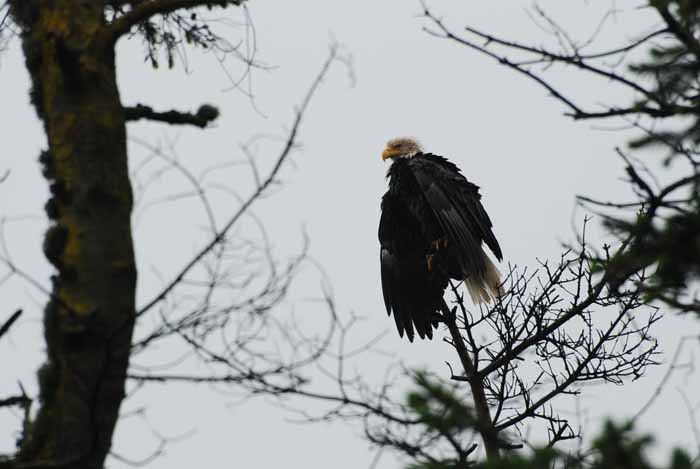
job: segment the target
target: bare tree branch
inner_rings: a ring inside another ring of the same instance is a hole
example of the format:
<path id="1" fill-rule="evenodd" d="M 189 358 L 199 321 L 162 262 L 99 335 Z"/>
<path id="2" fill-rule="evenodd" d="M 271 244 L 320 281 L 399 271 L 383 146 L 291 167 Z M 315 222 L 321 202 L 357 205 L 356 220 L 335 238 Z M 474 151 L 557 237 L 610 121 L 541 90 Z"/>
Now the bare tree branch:
<path id="1" fill-rule="evenodd" d="M 128 33 L 132 27 L 156 15 L 161 15 L 171 13 L 181 9 L 189 9 L 199 7 L 220 7 L 224 8 L 231 5 L 240 6 L 244 0 L 149 0 L 133 5 L 131 10 L 114 20 L 111 24 L 105 31 L 106 37 L 109 43 L 113 43 L 121 36 Z"/>
<path id="2" fill-rule="evenodd" d="M 191 269 L 195 266 L 213 249 L 223 240 L 228 232 L 247 211 L 266 191 L 275 181 L 282 166 L 296 145 L 297 136 L 304 114 L 323 79 L 329 71 L 331 64 L 338 58 L 338 46 L 333 44 L 329 55 L 296 112 L 296 116 L 292 124 L 290 132 L 284 145 L 273 166 L 265 179 L 263 179 L 253 192 L 242 204 L 220 231 L 216 234 L 210 242 L 200 250 L 198 254 L 193 257 L 167 285 L 164 289 L 137 311 L 137 317 L 141 316 L 166 297 L 184 278 Z"/>
<path id="3" fill-rule="evenodd" d="M 202 105 L 196 113 L 190 113 L 172 110 L 171 111 L 161 112 L 154 111 L 151 107 L 139 104 L 133 107 L 124 107 L 125 117 L 127 121 L 136 121 L 142 119 L 161 122 L 173 125 L 192 125 L 201 128 L 205 128 L 219 117 L 219 113 L 218 109 L 210 105 Z"/>
<path id="4" fill-rule="evenodd" d="M 10 328 L 21 315 L 23 311 L 20 309 L 16 311 L 0 326 L 0 338 L 6 334 Z"/>

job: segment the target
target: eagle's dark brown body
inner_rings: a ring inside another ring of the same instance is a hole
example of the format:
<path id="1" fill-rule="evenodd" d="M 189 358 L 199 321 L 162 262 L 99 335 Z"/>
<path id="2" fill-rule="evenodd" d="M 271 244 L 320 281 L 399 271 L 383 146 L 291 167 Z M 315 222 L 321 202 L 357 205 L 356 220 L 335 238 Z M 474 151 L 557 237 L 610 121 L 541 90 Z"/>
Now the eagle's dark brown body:
<path id="1" fill-rule="evenodd" d="M 467 181 L 456 166 L 443 157 L 427 153 L 418 153 L 412 156 L 395 158 L 388 172 L 389 188 L 381 200 L 382 213 L 379 228 L 382 286 L 387 313 L 394 315 L 399 334 L 413 340 L 415 330 L 421 338 L 432 338 L 432 329 L 437 326 L 438 313 L 443 301 L 443 294 L 450 278 L 464 280 L 474 301 L 487 301 L 498 294 L 500 281 L 497 271 L 482 249 L 483 241 L 498 259 L 502 259 L 501 249 L 492 232 L 492 224 L 481 203 L 477 186 Z"/>

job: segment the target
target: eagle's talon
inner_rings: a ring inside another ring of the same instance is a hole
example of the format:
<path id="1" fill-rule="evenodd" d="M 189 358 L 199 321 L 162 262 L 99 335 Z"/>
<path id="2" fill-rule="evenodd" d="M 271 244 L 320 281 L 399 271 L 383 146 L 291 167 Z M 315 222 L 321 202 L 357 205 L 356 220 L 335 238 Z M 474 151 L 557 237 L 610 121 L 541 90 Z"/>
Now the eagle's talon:
<path id="1" fill-rule="evenodd" d="M 446 238 L 440 238 L 435 240 L 430 243 L 432 247 L 434 252 L 437 253 L 442 249 L 446 249 L 448 245 L 448 239 Z"/>

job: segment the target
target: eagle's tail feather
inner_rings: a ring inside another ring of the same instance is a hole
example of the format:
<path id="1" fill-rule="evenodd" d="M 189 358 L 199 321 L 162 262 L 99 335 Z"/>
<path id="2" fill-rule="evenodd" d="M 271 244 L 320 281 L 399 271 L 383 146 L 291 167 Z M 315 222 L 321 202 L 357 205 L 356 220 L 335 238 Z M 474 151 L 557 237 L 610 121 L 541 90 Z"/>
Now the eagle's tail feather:
<path id="1" fill-rule="evenodd" d="M 465 285 L 474 304 L 485 303 L 490 303 L 492 299 L 495 299 L 503 295 L 503 290 L 501 286 L 501 279 L 500 274 L 496 267 L 487 255 L 483 253 L 484 260 L 486 268 L 484 273 L 480 276 L 472 275 L 465 279 Z"/>

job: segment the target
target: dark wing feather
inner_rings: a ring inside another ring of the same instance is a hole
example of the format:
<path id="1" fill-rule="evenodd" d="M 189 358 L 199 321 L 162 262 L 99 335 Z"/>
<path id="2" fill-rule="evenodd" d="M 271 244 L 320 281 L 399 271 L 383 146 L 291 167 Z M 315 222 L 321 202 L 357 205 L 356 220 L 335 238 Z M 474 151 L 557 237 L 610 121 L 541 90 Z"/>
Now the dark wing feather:
<path id="1" fill-rule="evenodd" d="M 379 237 L 381 245 L 380 256 L 382 289 L 385 306 L 388 315 L 393 314 L 400 337 L 406 333 L 411 343 L 414 338 L 414 334 L 410 312 L 412 308 L 408 301 L 407 296 L 402 291 L 402 284 L 406 283 L 406 279 L 402 277 L 403 273 L 401 263 L 394 251 L 394 244 L 397 227 L 396 213 L 397 209 L 391 196 L 386 195 L 382 202 L 382 212 L 379 227 Z"/>
<path id="2" fill-rule="evenodd" d="M 392 254 L 388 249 L 381 247 L 380 250 L 381 277 L 383 297 L 386 310 L 388 315 L 391 315 L 392 295 L 392 281 L 393 271 L 395 268 L 395 261 Z"/>
<path id="3" fill-rule="evenodd" d="M 467 272 L 482 268 L 474 256 L 480 247 L 483 240 L 498 259 L 502 259 L 501 249 L 492 231 L 492 223 L 481 204 L 477 186 L 467 181 L 456 166 L 442 157 L 428 154 L 410 159 L 410 167 L 438 221 L 449 238 L 457 243 L 458 256 Z"/>
<path id="4" fill-rule="evenodd" d="M 432 338 L 436 313 L 441 305 L 443 293 L 448 281 L 447 273 L 440 269 L 428 270 L 427 259 L 431 242 L 444 231 L 436 225 L 433 209 L 426 201 L 422 190 L 415 180 L 411 170 L 404 162 L 399 161 L 392 164 L 393 174 L 390 181 L 390 189 L 383 197 L 381 207 L 381 216 L 379 226 L 381 280 L 385 307 L 388 314 L 393 315 L 400 337 L 406 335 L 411 342 L 416 334 L 421 338 Z M 462 231 L 463 241 L 454 245 L 464 244 L 469 238 L 470 234 Z M 458 220 L 460 216 L 458 212 L 446 213 L 447 217 L 451 216 Z M 478 239 L 476 249 L 481 244 Z"/>
<path id="5" fill-rule="evenodd" d="M 399 334 L 402 338 L 405 330 L 408 334 L 409 339 L 413 341 L 413 329 L 411 325 L 411 318 L 407 311 L 407 306 L 404 297 L 401 293 L 401 273 L 398 261 L 394 255 L 387 249 L 382 246 L 380 255 L 382 288 L 385 306 L 388 315 L 393 314 Z"/>
<path id="6" fill-rule="evenodd" d="M 492 223 L 480 200 L 481 196 L 478 191 L 479 187 L 467 181 L 463 176 L 459 175 L 463 180 L 461 193 L 459 193 L 462 205 L 468 210 L 469 217 L 469 221 L 476 226 L 483 240 L 499 261 L 502 260 L 502 252 L 499 244 L 492 230 Z"/>
<path id="7" fill-rule="evenodd" d="M 432 181 L 428 175 L 419 173 L 416 178 L 423 189 L 424 194 L 434 213 L 438 222 L 448 238 L 452 242 L 451 247 L 457 251 L 457 258 L 460 262 L 462 272 L 472 272 L 476 270 L 481 270 L 479 260 L 473 255 L 479 250 L 480 240 L 477 234 L 465 223 L 464 216 L 460 213 L 459 209 L 440 185 Z"/>

